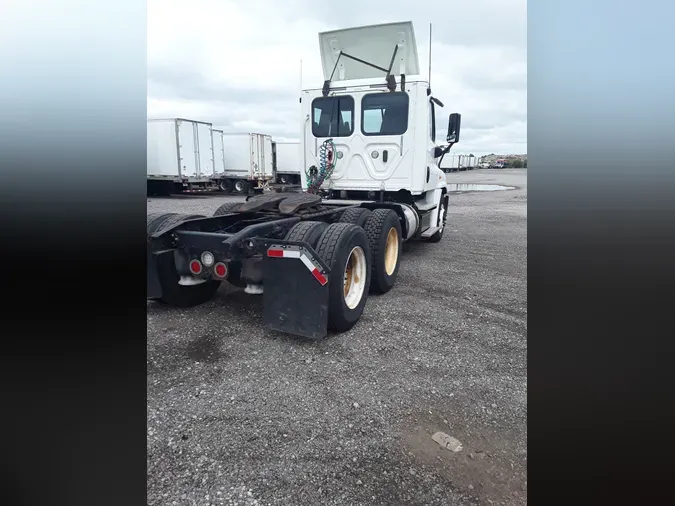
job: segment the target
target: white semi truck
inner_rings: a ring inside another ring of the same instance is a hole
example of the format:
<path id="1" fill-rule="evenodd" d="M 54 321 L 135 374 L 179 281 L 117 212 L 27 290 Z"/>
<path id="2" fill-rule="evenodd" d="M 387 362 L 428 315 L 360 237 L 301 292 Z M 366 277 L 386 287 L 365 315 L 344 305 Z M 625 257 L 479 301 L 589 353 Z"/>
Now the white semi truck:
<path id="1" fill-rule="evenodd" d="M 215 129 L 218 146 L 222 145 L 223 160 L 222 164 L 212 178 L 216 185 L 223 191 L 229 193 L 246 194 L 252 191 L 261 191 L 269 186 L 274 180 L 274 174 L 272 140 L 270 135 L 255 133 L 225 133 Z"/>
<path id="2" fill-rule="evenodd" d="M 273 141 L 274 158 L 275 164 L 276 181 L 280 184 L 300 184 L 301 180 L 300 174 L 302 165 L 301 160 L 301 146 L 300 142 L 289 142 Z"/>
<path id="3" fill-rule="evenodd" d="M 211 217 L 171 214 L 149 214 L 147 224 L 148 244 L 147 297 L 177 306 L 192 306 L 209 300 L 224 280 L 245 288 L 247 293 L 262 294 L 264 324 L 271 329 L 310 338 L 323 338 L 329 331 L 347 331 L 358 322 L 370 293 L 386 293 L 394 286 L 399 271 L 402 242 L 412 240 L 440 241 L 444 232 L 449 200 L 446 178 L 438 163 L 459 138 L 461 116 L 450 113 L 445 148 L 435 145 L 435 125 L 440 116 L 441 101 L 433 96 L 428 80 L 420 76 L 416 42 L 411 21 L 325 32 L 319 35 L 324 74 L 323 85 L 301 91 L 301 193 L 272 193 L 221 205 Z"/>
<path id="4" fill-rule="evenodd" d="M 147 119 L 147 183 L 148 195 L 167 195 L 193 189 L 202 189 L 210 187 L 215 168 L 213 143 L 210 123 L 180 118 L 170 118 L 166 119 Z"/>

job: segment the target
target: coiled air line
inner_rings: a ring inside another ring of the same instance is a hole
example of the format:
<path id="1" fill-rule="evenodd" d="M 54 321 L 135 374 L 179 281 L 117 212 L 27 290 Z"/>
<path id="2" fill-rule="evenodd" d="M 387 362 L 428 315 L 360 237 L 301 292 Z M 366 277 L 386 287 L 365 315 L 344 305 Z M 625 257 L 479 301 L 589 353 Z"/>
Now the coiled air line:
<path id="1" fill-rule="evenodd" d="M 316 194 L 324 182 L 332 176 L 336 163 L 336 149 L 332 137 L 322 143 L 319 149 L 319 166 L 318 171 L 315 166 L 305 170 L 307 181 L 307 192 Z"/>

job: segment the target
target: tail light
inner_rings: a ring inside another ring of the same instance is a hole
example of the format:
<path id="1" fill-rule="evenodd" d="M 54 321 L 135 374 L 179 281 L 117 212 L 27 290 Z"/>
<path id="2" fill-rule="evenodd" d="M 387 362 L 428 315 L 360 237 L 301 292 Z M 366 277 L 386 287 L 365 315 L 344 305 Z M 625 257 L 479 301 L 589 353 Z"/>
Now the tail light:
<path id="1" fill-rule="evenodd" d="M 202 265 L 200 261 L 198 260 L 192 260 L 189 265 L 189 268 L 192 274 L 197 275 L 201 274 L 202 270 Z"/>
<path id="2" fill-rule="evenodd" d="M 222 263 L 223 262 L 219 262 L 214 265 L 213 270 L 214 273 L 216 277 L 220 278 L 224 278 L 227 276 L 228 270 L 226 264 Z"/>

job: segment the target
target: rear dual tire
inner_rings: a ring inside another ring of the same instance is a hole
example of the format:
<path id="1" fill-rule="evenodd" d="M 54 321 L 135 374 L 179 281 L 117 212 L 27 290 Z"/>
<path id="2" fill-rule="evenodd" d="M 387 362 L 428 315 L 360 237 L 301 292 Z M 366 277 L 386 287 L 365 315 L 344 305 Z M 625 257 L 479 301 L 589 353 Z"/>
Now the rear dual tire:
<path id="1" fill-rule="evenodd" d="M 346 209 L 341 217 L 339 222 L 355 224 L 364 229 L 368 238 L 372 257 L 371 264 L 371 276 L 370 289 L 371 293 L 383 294 L 389 291 L 395 284 L 398 272 L 402 240 L 402 231 L 399 218 L 395 211 L 388 209 L 376 209 L 372 211 L 365 208 L 355 207 Z"/>
<path id="2" fill-rule="evenodd" d="M 232 183 L 229 179 L 225 179 L 220 181 L 219 186 L 220 190 L 226 193 L 231 193 L 232 189 Z"/>
<path id="3" fill-rule="evenodd" d="M 328 329 L 337 332 L 343 332 L 352 328 L 360 318 L 366 305 L 371 274 L 370 261 L 370 248 L 367 236 L 362 228 L 356 225 L 347 223 L 335 223 L 326 227 L 319 239 L 315 249 L 317 253 L 329 268 L 331 273 L 328 286 L 329 295 L 328 310 Z"/>
<path id="4" fill-rule="evenodd" d="M 324 231 L 328 228 L 328 224 L 324 222 L 306 221 L 295 224 L 286 235 L 285 240 L 299 242 L 305 242 L 314 249 L 315 249 Z"/>
<path id="5" fill-rule="evenodd" d="M 250 186 L 249 182 L 245 180 L 238 180 L 224 179 L 219 182 L 219 186 L 220 190 L 226 193 L 244 194 L 248 193 Z"/>
<path id="6" fill-rule="evenodd" d="M 370 285 L 370 292 L 381 294 L 387 293 L 395 284 L 399 270 L 402 239 L 402 232 L 400 220 L 396 212 L 390 209 L 375 209 L 366 221 L 364 228 L 368 238 L 372 257 L 372 275 Z"/>
<path id="7" fill-rule="evenodd" d="M 236 180 L 233 186 L 233 192 L 236 194 L 244 194 L 249 192 L 249 190 L 250 186 L 248 181 L 242 180 Z"/>
<path id="8" fill-rule="evenodd" d="M 339 220 L 339 222 L 346 223 L 351 223 L 359 226 L 365 229 L 366 223 L 372 214 L 372 213 L 369 209 L 358 207 L 355 207 L 345 210 Z"/>

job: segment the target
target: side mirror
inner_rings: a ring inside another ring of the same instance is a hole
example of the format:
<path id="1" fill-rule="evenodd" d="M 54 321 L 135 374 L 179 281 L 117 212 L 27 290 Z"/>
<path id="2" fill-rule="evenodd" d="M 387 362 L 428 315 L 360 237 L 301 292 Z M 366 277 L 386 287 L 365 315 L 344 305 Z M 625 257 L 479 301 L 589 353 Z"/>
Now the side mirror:
<path id="1" fill-rule="evenodd" d="M 433 157 L 435 158 L 439 158 L 444 152 L 444 148 L 442 147 L 437 146 L 435 147 L 434 148 L 434 152 Z"/>
<path id="2" fill-rule="evenodd" d="M 458 143 L 460 136 L 461 114 L 457 113 L 452 113 L 449 117 L 448 129 L 447 136 L 447 142 L 454 143 Z"/>

